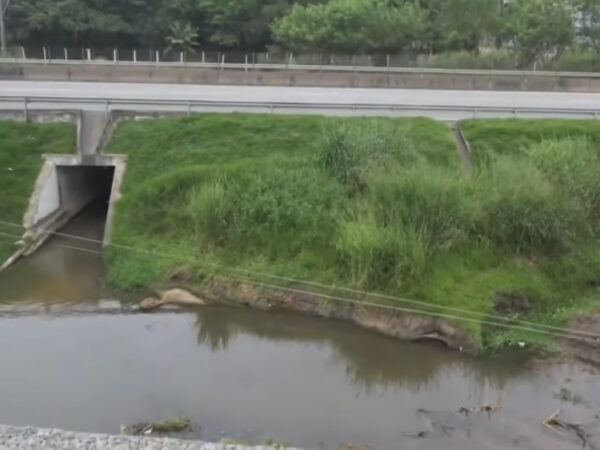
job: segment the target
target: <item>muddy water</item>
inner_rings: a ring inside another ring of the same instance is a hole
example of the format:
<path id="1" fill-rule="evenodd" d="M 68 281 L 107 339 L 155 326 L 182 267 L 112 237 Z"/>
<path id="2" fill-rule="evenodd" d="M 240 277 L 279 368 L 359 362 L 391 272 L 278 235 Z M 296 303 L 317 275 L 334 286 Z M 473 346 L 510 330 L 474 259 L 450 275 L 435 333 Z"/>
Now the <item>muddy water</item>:
<path id="1" fill-rule="evenodd" d="M 535 362 L 518 354 L 492 359 L 475 359 L 439 348 L 395 341 L 347 324 L 280 312 L 267 313 L 224 307 L 208 307 L 181 313 L 136 314 L 130 315 L 100 314 L 55 317 L 43 315 L 0 319 L 0 423 L 57 427 L 83 431 L 118 433 L 121 425 L 185 414 L 197 425 L 187 436 L 216 441 L 224 436 L 257 443 L 268 437 L 309 448 L 337 448 L 346 443 L 380 449 L 582 448 L 573 436 L 562 436 L 543 427 L 541 421 L 558 409 L 578 422 L 597 422 L 600 399 L 598 376 L 593 370 L 573 363 Z M 0 297 L 6 302 L 74 302 L 124 298 L 105 287 L 101 258 L 95 253 L 73 250 L 73 246 L 96 250 L 93 245 L 56 238 L 39 253 L 0 276 Z M 94 239 L 102 233 L 89 210 L 64 231 L 82 233 Z M 468 418 L 456 413 L 459 407 L 479 407 L 485 403 L 502 407 L 492 414 L 471 414 Z M 561 399 L 555 395 L 562 388 L 582 398 Z M 425 430 L 425 438 L 415 436 Z"/>

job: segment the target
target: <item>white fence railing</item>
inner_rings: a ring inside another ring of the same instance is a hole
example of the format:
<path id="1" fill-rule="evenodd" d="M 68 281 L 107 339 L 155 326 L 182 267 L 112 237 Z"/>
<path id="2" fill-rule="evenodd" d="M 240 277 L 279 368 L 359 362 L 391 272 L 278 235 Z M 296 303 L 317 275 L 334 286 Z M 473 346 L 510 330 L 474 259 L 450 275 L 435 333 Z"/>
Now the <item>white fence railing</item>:
<path id="1" fill-rule="evenodd" d="M 381 66 L 356 64 L 304 64 L 292 58 L 285 59 L 280 62 L 257 62 L 246 55 L 242 62 L 235 62 L 227 61 L 224 55 L 218 60 L 212 61 L 205 60 L 195 61 L 186 61 L 181 52 L 181 58 L 169 61 L 161 60 L 159 56 L 154 60 L 120 59 L 116 53 L 114 59 L 96 59 L 85 57 L 72 59 L 66 58 L 52 58 L 47 56 L 32 58 L 28 57 L 0 58 L 0 64 L 75 65 L 160 67 L 179 67 L 242 70 L 284 70 L 317 71 L 370 72 L 378 72 L 432 74 L 476 75 L 483 76 L 558 77 L 591 78 L 600 78 L 600 72 L 535 71 L 529 70 L 477 69 L 428 68 L 385 65 Z"/>

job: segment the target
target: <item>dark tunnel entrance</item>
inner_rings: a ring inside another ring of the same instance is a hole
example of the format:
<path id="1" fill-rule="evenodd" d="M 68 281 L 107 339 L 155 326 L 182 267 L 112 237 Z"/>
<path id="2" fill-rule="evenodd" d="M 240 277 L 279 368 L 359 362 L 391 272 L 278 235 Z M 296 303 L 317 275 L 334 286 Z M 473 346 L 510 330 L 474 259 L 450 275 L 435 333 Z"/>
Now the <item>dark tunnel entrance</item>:
<path id="1" fill-rule="evenodd" d="M 73 221 L 81 220 L 80 216 L 85 216 L 85 222 L 87 226 L 99 230 L 94 234 L 103 233 L 105 226 L 112 189 L 115 167 L 107 165 L 95 166 L 77 165 L 79 166 L 56 166 L 61 209 Z"/>

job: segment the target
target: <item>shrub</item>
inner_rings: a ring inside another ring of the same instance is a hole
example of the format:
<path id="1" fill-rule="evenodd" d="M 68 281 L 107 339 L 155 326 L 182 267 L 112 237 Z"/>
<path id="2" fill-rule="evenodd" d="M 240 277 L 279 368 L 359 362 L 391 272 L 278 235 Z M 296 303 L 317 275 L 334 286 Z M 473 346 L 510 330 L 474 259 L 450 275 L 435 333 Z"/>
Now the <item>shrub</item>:
<path id="1" fill-rule="evenodd" d="M 375 121 L 366 121 L 359 124 L 348 121 L 339 123 L 324 131 L 321 146 L 320 160 L 322 167 L 330 173 L 341 183 L 346 187 L 351 195 L 365 190 L 367 182 L 366 178 L 369 171 L 375 168 L 393 165 L 410 165 L 420 158 L 405 131 L 391 121 L 381 120 Z"/>
<path id="2" fill-rule="evenodd" d="M 386 172 L 379 172 L 370 176 L 370 201 L 378 224 L 386 227 L 401 228 L 420 235 L 433 247 L 449 247 L 466 235 L 471 226 L 475 211 L 474 206 L 470 200 L 470 190 L 467 179 L 459 174 L 431 165 L 421 163 L 409 168 L 392 173 Z"/>
<path id="3" fill-rule="evenodd" d="M 342 267 L 350 272 L 352 282 L 355 287 L 364 288 L 382 289 L 391 284 L 395 287 L 399 287 L 419 276 L 424 271 L 428 258 L 429 249 L 426 238 L 418 232 L 410 230 L 386 228 L 376 224 L 371 216 L 365 215 L 354 219 L 346 221 L 341 224 L 336 246 Z"/>
<path id="4" fill-rule="evenodd" d="M 597 218 L 600 214 L 600 160 L 597 151 L 587 138 L 567 138 L 559 140 L 549 140 L 533 145 L 527 149 L 526 153 L 538 167 L 546 173 L 556 187 L 576 201 L 580 202 L 583 210 L 587 212 L 590 218 Z"/>
<path id="5" fill-rule="evenodd" d="M 577 228 L 582 220 L 580 208 L 551 183 L 542 171 L 529 161 L 515 157 L 502 156 L 498 158 L 479 174 L 476 180 L 481 206 L 481 234 L 498 245 L 512 249 L 518 252 L 535 251 L 549 251 L 569 242 L 577 232 Z"/>
<path id="6" fill-rule="evenodd" d="M 600 54 L 592 50 L 587 50 L 575 47 L 567 49 L 555 63 L 554 69 L 560 71 L 591 72 L 596 72 L 600 71 Z"/>
<path id="7" fill-rule="evenodd" d="M 506 50 L 498 49 L 489 49 L 477 54 L 466 51 L 453 51 L 444 52 L 433 55 L 420 55 L 417 59 L 416 65 L 419 67 L 436 68 L 461 69 L 474 69 L 499 70 L 506 69 L 510 70 L 516 68 L 516 61 L 515 56 Z"/>

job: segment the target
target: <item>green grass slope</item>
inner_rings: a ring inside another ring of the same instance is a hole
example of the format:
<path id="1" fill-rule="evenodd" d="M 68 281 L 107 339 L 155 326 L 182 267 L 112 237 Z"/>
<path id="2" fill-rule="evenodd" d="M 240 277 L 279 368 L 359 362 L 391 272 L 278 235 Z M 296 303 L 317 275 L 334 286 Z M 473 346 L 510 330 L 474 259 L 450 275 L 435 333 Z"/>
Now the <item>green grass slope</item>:
<path id="1" fill-rule="evenodd" d="M 586 310 L 598 303 L 594 285 L 600 272 L 596 227 L 600 203 L 600 166 L 594 144 L 595 122 L 575 122 L 579 129 L 560 134 L 540 134 L 539 129 L 558 129 L 562 122 L 531 123 L 531 133 L 524 133 L 521 122 L 503 120 L 488 142 L 481 133 L 472 143 L 475 153 L 484 148 L 492 155 L 469 178 L 462 172 L 455 143 L 448 126 L 428 119 L 330 118 L 312 116 L 232 115 L 205 114 L 184 118 L 123 123 L 117 130 L 108 151 L 128 154 L 128 168 L 114 223 L 113 242 L 137 248 L 137 252 L 113 247 L 109 256 L 109 280 L 124 289 L 158 284 L 177 271 L 200 281 L 213 264 L 391 294 L 485 314 L 496 313 L 549 324 L 560 324 L 576 311 Z M 545 342 L 539 335 L 487 326 L 471 321 L 459 321 L 490 351 L 523 340 L 535 345 Z M 500 295 L 527 297 L 528 311 L 497 311 L 494 300 Z M 465 132 L 469 139 L 480 124 L 465 123 Z M 510 150 L 519 141 L 519 152 Z"/>
<path id="2" fill-rule="evenodd" d="M 67 153 L 75 151 L 75 127 L 71 124 L 58 123 L 54 124 L 30 124 L 8 121 L 0 121 L 0 220 L 21 224 L 35 181 L 43 163 L 42 153 Z M 16 249 L 13 243 L 19 239 L 0 234 L 0 262 L 4 262 Z M 17 228 L 0 225 L 0 232 L 20 236 L 23 230 Z"/>

